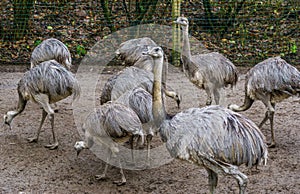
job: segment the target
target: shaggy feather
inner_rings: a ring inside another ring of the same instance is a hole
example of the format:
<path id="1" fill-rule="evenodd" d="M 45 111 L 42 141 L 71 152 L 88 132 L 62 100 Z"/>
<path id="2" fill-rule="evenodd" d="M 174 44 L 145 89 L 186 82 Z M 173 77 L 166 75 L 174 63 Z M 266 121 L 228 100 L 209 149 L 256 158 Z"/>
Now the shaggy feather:
<path id="1" fill-rule="evenodd" d="M 49 102 L 52 103 L 57 102 L 63 99 L 72 94 L 74 100 L 79 97 L 80 93 L 80 88 L 79 84 L 72 73 L 58 63 L 54 59 L 49 61 L 43 62 L 39 65 L 26 72 L 18 84 L 18 90 L 23 97 L 28 100 L 31 99 L 35 101 L 33 96 L 40 93 L 47 94 L 49 98 Z"/>
<path id="2" fill-rule="evenodd" d="M 50 60 L 55 60 L 59 63 L 66 67 L 68 69 L 70 69 L 72 64 L 71 54 L 65 44 L 64 44 L 60 41 L 54 38 L 50 38 L 45 40 L 34 49 L 31 55 L 30 61 L 31 63 L 31 68 L 38 65 L 42 62 Z"/>
<path id="3" fill-rule="evenodd" d="M 118 99 L 121 95 L 130 90 L 132 90 L 137 87 L 141 87 L 147 91 L 151 93 L 152 93 L 153 78 L 153 74 L 145 70 L 135 67 L 127 67 L 116 75 L 115 75 L 110 78 L 109 78 L 104 87 L 101 94 L 101 104 L 103 104 L 108 101 L 114 101 Z"/>
<path id="4" fill-rule="evenodd" d="M 273 57 L 275 58 L 270 58 L 263 61 L 254 66 L 246 75 L 246 89 L 247 95 L 251 97 L 251 99 L 256 100 L 261 100 L 261 96 L 263 96 L 267 93 L 271 93 L 271 102 L 276 103 L 281 101 L 300 92 L 300 74 L 298 70 L 279 57 Z"/>

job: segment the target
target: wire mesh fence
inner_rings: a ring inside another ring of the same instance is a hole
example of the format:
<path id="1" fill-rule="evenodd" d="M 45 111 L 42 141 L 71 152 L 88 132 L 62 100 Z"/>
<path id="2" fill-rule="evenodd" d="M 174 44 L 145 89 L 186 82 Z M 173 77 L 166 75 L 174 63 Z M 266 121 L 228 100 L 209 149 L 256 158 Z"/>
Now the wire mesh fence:
<path id="1" fill-rule="evenodd" d="M 171 26 L 174 19 L 172 15 L 172 4 L 176 1 L 166 0 L 157 1 L 145 0 L 125 0 L 121 1 L 109 0 L 77 0 L 73 1 L 57 0 L 48 1 L 44 0 L 37 1 L 31 0 L 27 1 L 23 0 L 0 1 L 0 63 L 29 64 L 30 55 L 33 49 L 44 39 L 54 37 L 62 41 L 68 46 L 75 61 L 79 62 L 93 45 L 110 34 L 124 28 L 145 24 L 155 24 Z M 229 1 L 221 0 L 181 0 L 180 5 L 180 14 L 188 18 L 190 23 L 189 34 L 202 42 L 207 50 L 221 52 L 237 65 L 253 65 L 269 57 L 280 55 L 293 65 L 299 65 L 300 8 L 299 1 L 295 0 L 233 0 Z M 192 53 L 202 53 L 201 49 L 192 45 Z"/>

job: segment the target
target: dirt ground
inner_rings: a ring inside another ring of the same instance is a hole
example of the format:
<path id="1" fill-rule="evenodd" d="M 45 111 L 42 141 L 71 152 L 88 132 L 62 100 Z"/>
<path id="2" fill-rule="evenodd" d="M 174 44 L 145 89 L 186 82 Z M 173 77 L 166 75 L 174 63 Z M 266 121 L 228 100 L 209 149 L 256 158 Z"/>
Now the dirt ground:
<path id="1" fill-rule="evenodd" d="M 59 111 L 55 116 L 55 128 L 60 144 L 58 150 L 49 150 L 43 147 L 51 137 L 50 122 L 46 121 L 38 143 L 28 143 L 27 138 L 34 135 L 40 122 L 41 110 L 37 105 L 30 102 L 23 113 L 14 119 L 11 130 L 6 126 L 1 126 L 0 131 L 0 193 L 121 193 L 208 193 L 207 174 L 203 168 L 177 160 L 156 168 L 141 170 L 124 170 L 127 180 L 127 184 L 123 186 L 117 186 L 111 182 L 120 178 L 119 169 L 111 166 L 108 171 L 108 178 L 102 181 L 96 180 L 94 175 L 102 173 L 105 163 L 94 155 L 91 151 L 85 150 L 77 157 L 73 146 L 75 142 L 82 139 L 79 134 L 76 127 L 70 97 L 58 103 Z M 247 193 L 257 194 L 262 193 L 274 193 L 295 194 L 300 193 L 300 132 L 299 128 L 300 124 L 300 109 L 298 97 L 292 97 L 277 105 L 275 117 L 275 128 L 277 144 L 276 148 L 269 149 L 269 158 L 267 166 L 259 166 L 257 170 L 253 169 L 249 170 L 242 166 L 240 168 L 249 178 Z M 206 94 L 193 86 L 184 76 L 180 70 L 171 66 L 168 75 L 168 83 L 182 95 L 183 99 L 181 106 L 181 110 L 191 107 L 205 106 Z M 9 110 L 16 106 L 18 98 L 16 89 L 18 81 L 23 74 L 23 70 L 5 68 L 0 68 L 0 114 L 3 115 Z M 243 100 L 244 75 L 242 74 L 236 87 L 232 89 L 228 88 L 224 93 L 227 99 L 222 101 L 222 105 L 233 103 L 241 104 Z M 238 193 L 238 187 L 236 182 L 232 177 L 220 176 L 216 193 Z M 264 116 L 265 108 L 261 102 L 255 102 L 251 109 L 243 113 L 258 124 Z M 104 83 L 111 75 L 107 71 L 99 76 L 101 80 L 97 92 L 99 92 Z M 168 99 L 167 108 L 169 112 L 178 112 L 174 101 Z M 269 123 L 261 128 L 268 141 L 270 138 Z M 245 73 L 248 69 L 240 68 L 241 72 Z"/>

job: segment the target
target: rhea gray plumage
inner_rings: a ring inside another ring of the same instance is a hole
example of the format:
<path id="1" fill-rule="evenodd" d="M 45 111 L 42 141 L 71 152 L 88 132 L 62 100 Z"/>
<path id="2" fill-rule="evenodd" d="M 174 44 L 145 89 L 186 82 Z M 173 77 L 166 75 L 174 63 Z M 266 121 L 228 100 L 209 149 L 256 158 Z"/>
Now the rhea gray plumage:
<path id="1" fill-rule="evenodd" d="M 43 62 L 39 65 L 31 69 L 25 73 L 19 82 L 17 90 L 18 91 L 19 99 L 17 110 L 12 111 L 8 111 L 4 117 L 5 123 L 10 126 L 13 119 L 19 114 L 23 111 L 26 105 L 27 101 L 31 100 L 39 104 L 43 108 L 42 119 L 36 136 L 32 138 L 28 138 L 30 142 L 37 142 L 39 137 L 40 131 L 43 125 L 45 119 L 48 114 L 50 118 L 53 138 L 54 143 L 46 146 L 51 149 L 54 149 L 58 147 L 58 142 L 55 136 L 54 129 L 54 112 L 50 105 L 51 104 L 59 101 L 73 94 L 73 99 L 76 99 L 80 94 L 80 87 L 74 75 L 70 72 L 64 67 L 54 60 Z"/>
<path id="2" fill-rule="evenodd" d="M 126 68 L 109 78 L 102 89 L 100 101 L 102 105 L 103 104 L 109 101 L 114 101 L 116 100 L 121 96 L 128 91 L 135 89 L 136 87 L 140 87 L 144 89 L 151 94 L 152 94 L 153 82 L 153 73 L 146 70 L 132 66 Z M 164 93 L 176 101 L 178 108 L 180 105 L 181 98 L 176 92 L 169 90 L 164 90 Z"/>
<path id="3" fill-rule="evenodd" d="M 53 38 L 50 38 L 45 40 L 34 49 L 31 55 L 30 61 L 31 63 L 31 68 L 38 65 L 42 62 L 50 60 L 55 60 L 59 63 L 66 67 L 69 70 L 71 68 L 72 62 L 71 55 L 66 45 L 57 39 Z"/>
<path id="4" fill-rule="evenodd" d="M 97 108 L 95 112 L 91 112 L 88 116 L 82 128 L 84 132 L 85 136 L 85 141 L 79 141 L 75 143 L 74 147 L 77 151 L 77 155 L 83 149 L 87 149 L 92 147 L 94 143 L 100 145 L 104 145 L 110 152 L 107 158 L 106 165 L 104 171 L 102 175 L 96 175 L 97 179 L 105 179 L 109 161 L 111 156 L 115 156 L 120 152 L 118 145 L 127 141 L 130 140 L 132 146 L 135 135 L 142 138 L 142 144 L 144 140 L 142 125 L 138 117 L 134 111 L 126 106 L 120 103 L 114 102 L 108 102 L 98 108 Z M 121 181 L 115 181 L 116 184 L 121 185 L 126 184 L 126 179 L 123 172 L 120 160 L 119 158 L 120 172 L 122 176 Z"/>
<path id="5" fill-rule="evenodd" d="M 228 109 L 218 106 L 210 106 L 203 108 L 193 108 L 180 112 L 170 119 L 166 119 L 166 113 L 162 102 L 161 93 L 161 86 L 162 60 L 163 52 L 161 48 L 157 46 L 147 53 L 153 57 L 155 64 L 154 68 L 153 109 L 154 122 L 158 128 L 162 139 L 165 143 L 168 150 L 173 157 L 205 167 L 208 173 L 209 177 L 210 192 L 214 193 L 218 180 L 218 174 L 224 174 L 229 175 L 235 178 L 239 185 L 240 193 L 244 193 L 247 185 L 247 176 L 238 170 L 237 166 L 244 164 L 250 167 L 258 164 L 262 161 L 266 162 L 268 153 L 266 144 L 264 142 L 264 137 L 257 126 L 250 120 L 243 116 Z"/>
<path id="6" fill-rule="evenodd" d="M 154 135 L 154 132 L 152 128 L 153 117 L 152 112 L 152 95 L 144 89 L 140 87 L 138 87 L 132 90 L 129 90 L 117 99 L 117 102 L 119 102 L 125 105 L 130 108 L 136 113 L 140 120 L 143 125 L 144 134 L 146 135 L 147 147 L 147 161 L 149 166 L 150 164 L 150 151 L 151 141 Z"/>
<path id="7" fill-rule="evenodd" d="M 181 56 L 183 64 L 183 69 L 185 73 L 192 83 L 196 86 L 201 89 L 205 89 L 207 94 L 207 98 L 206 105 L 210 105 L 212 102 L 212 95 L 216 104 L 219 104 L 220 98 L 220 90 L 225 87 L 229 85 L 234 86 L 238 79 L 238 74 L 237 69 L 232 62 L 221 54 L 216 52 L 207 53 L 205 54 L 191 55 L 189 39 L 188 30 L 189 23 L 187 18 L 183 17 L 178 17 L 175 23 L 179 24 L 182 28 L 183 32 L 183 40 L 182 51 Z"/>
<path id="8" fill-rule="evenodd" d="M 255 100 L 261 100 L 267 108 L 264 118 L 258 127 L 262 127 L 265 122 L 269 119 L 270 120 L 271 134 L 271 142 L 269 147 L 275 147 L 276 144 L 273 124 L 273 120 L 275 111 L 275 104 L 293 95 L 299 94 L 300 90 L 300 72 L 296 68 L 289 64 L 284 60 L 279 57 L 272 57 L 274 58 L 269 58 L 259 63 L 249 70 L 246 75 L 245 88 L 245 98 L 243 106 L 234 105 L 236 104 L 229 105 L 229 108 L 235 111 L 244 111 L 250 108 Z"/>
<path id="9" fill-rule="evenodd" d="M 152 48 L 157 46 L 157 45 L 151 38 L 147 37 L 142 37 L 144 38 L 131 39 L 122 43 L 118 49 L 116 51 L 116 55 L 123 61 L 125 66 L 133 66 L 152 72 L 153 66 L 153 61 L 152 57 L 143 54 L 143 52 L 146 52 Z M 180 95 L 177 94 L 172 88 L 168 87 L 166 82 L 167 78 L 168 68 L 168 62 L 167 57 L 164 57 L 164 61 L 163 74 L 162 80 L 164 91 L 167 96 L 172 98 L 178 102 L 176 103 L 180 103 L 181 99 Z"/>
<path id="10" fill-rule="evenodd" d="M 142 52 L 146 51 L 151 47 L 157 46 L 157 45 L 151 38 L 145 37 L 143 38 L 131 39 L 120 44 L 120 46 L 115 52 L 118 57 L 123 61 L 124 61 L 126 66 L 130 66 L 134 65 L 137 67 L 150 71 L 152 71 L 153 65 L 153 61 L 151 57 L 146 55 L 143 55 Z"/>
<path id="11" fill-rule="evenodd" d="M 114 101 L 118 99 L 124 93 L 137 87 L 141 87 L 148 91 L 152 91 L 153 74 L 148 72 L 148 71 L 135 67 L 128 67 L 109 78 L 107 82 L 105 84 L 102 90 L 101 97 L 101 104 L 103 104 L 109 101 Z"/>

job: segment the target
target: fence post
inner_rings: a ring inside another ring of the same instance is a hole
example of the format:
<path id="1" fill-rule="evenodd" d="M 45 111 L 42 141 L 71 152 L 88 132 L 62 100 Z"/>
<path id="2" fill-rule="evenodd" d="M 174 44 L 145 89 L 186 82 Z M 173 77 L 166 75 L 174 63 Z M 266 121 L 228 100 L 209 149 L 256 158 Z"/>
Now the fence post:
<path id="1" fill-rule="evenodd" d="M 177 24 L 173 23 L 172 26 L 173 30 L 172 31 L 172 64 L 175 66 L 180 66 L 180 45 L 181 40 L 180 35 L 180 28 L 177 27 Z M 172 20 L 175 21 L 180 15 L 180 8 L 181 0 L 173 0 L 172 3 Z"/>

